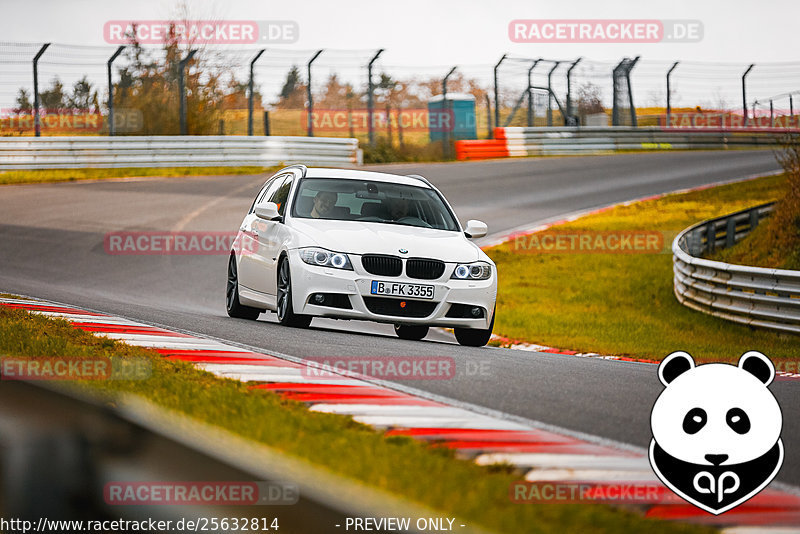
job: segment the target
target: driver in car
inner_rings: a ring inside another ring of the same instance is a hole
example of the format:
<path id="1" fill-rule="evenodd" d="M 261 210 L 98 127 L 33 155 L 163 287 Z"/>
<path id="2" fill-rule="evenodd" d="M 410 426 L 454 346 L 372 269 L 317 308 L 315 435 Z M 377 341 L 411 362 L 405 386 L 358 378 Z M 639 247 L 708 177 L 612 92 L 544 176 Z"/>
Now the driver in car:
<path id="1" fill-rule="evenodd" d="M 396 221 L 408 216 L 409 208 L 409 203 L 408 199 L 404 198 L 393 198 L 389 200 L 388 206 L 388 210 L 390 219 Z"/>
<path id="2" fill-rule="evenodd" d="M 338 194 L 331 191 L 319 191 L 314 198 L 312 211 L 309 215 L 313 218 L 325 218 L 332 215 L 334 206 L 338 198 Z"/>

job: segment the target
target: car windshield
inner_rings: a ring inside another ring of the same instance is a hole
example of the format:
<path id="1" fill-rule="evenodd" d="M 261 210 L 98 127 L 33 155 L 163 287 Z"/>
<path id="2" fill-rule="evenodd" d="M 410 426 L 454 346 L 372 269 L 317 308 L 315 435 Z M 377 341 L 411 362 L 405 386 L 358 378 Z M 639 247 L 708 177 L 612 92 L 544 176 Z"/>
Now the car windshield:
<path id="1" fill-rule="evenodd" d="M 315 218 L 333 220 L 370 222 L 457 231 L 458 227 L 453 215 L 437 192 L 432 189 L 401 184 L 384 182 L 326 178 L 306 178 L 301 181 L 293 203 L 292 216 L 300 218 Z"/>

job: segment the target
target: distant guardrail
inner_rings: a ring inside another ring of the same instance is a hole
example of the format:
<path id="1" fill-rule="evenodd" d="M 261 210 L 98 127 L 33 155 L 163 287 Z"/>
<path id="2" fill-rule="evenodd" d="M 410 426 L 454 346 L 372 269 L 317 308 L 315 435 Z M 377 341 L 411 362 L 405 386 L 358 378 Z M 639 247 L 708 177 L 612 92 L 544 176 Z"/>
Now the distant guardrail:
<path id="1" fill-rule="evenodd" d="M 507 127 L 495 128 L 493 140 L 464 140 L 455 142 L 457 159 L 479 159 L 547 155 L 599 154 L 627 150 L 759 148 L 775 147 L 786 130 L 771 130 L 762 132 L 746 131 L 738 132 L 733 130 L 669 129 L 650 127 L 635 128 L 631 127 Z"/>
<path id="2" fill-rule="evenodd" d="M 267 166 L 296 163 L 315 165 L 352 166 L 361 164 L 362 158 L 357 139 L 343 138 L 280 136 L 257 137 L 235 136 L 132 136 L 104 137 L 74 136 L 70 137 L 32 137 L 0 138 L 0 171 L 7 170 L 75 168 L 162 167 L 221 166 Z"/>
<path id="3" fill-rule="evenodd" d="M 729 247 L 747 235 L 773 208 L 774 203 L 768 203 L 694 225 L 680 233 L 672 243 L 674 292 L 679 302 L 690 308 L 734 322 L 791 333 L 800 334 L 800 271 L 764 268 L 730 264 L 703 259 L 698 256 L 722 247 Z"/>

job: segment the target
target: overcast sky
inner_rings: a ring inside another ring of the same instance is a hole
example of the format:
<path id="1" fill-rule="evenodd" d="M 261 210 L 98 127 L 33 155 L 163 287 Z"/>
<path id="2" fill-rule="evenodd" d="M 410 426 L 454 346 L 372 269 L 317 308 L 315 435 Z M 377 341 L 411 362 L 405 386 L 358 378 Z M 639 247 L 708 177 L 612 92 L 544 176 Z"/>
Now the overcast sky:
<path id="1" fill-rule="evenodd" d="M 673 104 L 728 109 L 741 106 L 741 74 L 750 62 L 758 65 L 748 77 L 748 100 L 764 104 L 770 98 L 800 89 L 800 32 L 798 28 L 800 0 L 751 1 L 693 0 L 626 1 L 622 0 L 411 0 L 395 1 L 367 0 L 185 0 L 190 19 L 200 20 L 296 21 L 300 38 L 293 44 L 267 45 L 269 51 L 257 64 L 256 81 L 262 93 L 274 99 L 291 65 L 303 65 L 315 49 L 324 48 L 328 51 L 315 63 L 316 80 L 325 80 L 331 72 L 360 88 L 364 84 L 365 64 L 376 48 L 386 49 L 374 72 L 387 72 L 397 79 L 441 77 L 455 64 L 464 76 L 478 80 L 485 88 L 492 84 L 492 67 L 504 52 L 519 58 L 584 59 L 573 74 L 576 87 L 588 81 L 602 87 L 603 100 L 611 98 L 610 72 L 622 57 L 642 56 L 632 79 L 638 105 L 664 106 L 665 74 L 674 60 L 683 62 L 673 75 Z M 57 76 L 68 86 L 85 73 L 96 87 L 105 86 L 105 61 L 115 47 L 104 40 L 104 24 L 109 21 L 180 20 L 181 0 L 0 0 L 0 46 L 2 59 L 16 55 L 19 64 L 0 67 L 0 107 L 11 105 L 20 87 L 31 85 L 29 61 L 39 46 L 3 47 L 6 42 L 106 45 L 98 50 L 72 51 L 53 46 L 40 61 L 40 78 L 49 84 Z M 519 19 L 558 20 L 615 19 L 695 20 L 702 23 L 703 37 L 698 43 L 513 43 L 509 37 L 509 22 Z M 527 62 L 506 62 L 501 73 L 501 89 L 516 94 L 526 87 Z M 259 45 L 249 44 L 227 49 L 239 59 L 227 60 L 236 65 L 240 79 L 247 79 L 246 65 Z M 565 73 L 568 63 L 562 63 L 553 80 L 555 92 L 565 94 Z M 549 67 L 543 62 L 534 74 L 534 85 L 545 85 Z M 787 96 L 776 98 L 776 106 L 788 107 Z M 333 51 L 337 50 L 360 50 L 359 54 Z M 64 65 L 64 57 L 76 65 Z"/>
<path id="2" fill-rule="evenodd" d="M 189 0 L 187 4 L 196 17 L 261 20 L 288 19 L 298 21 L 301 39 L 287 48 L 386 49 L 384 61 L 391 64 L 434 65 L 494 63 L 502 52 L 525 56 L 572 57 L 583 56 L 598 60 L 640 55 L 648 59 L 689 59 L 733 62 L 786 61 L 798 59 L 800 2 L 793 0 L 762 1 L 700 0 L 637 1 L 605 0 L 536 1 L 532 0 L 406 0 L 402 1 L 298 0 Z M 103 24 L 108 20 L 169 18 L 178 3 L 168 0 L 0 0 L 0 41 L 49 42 L 72 44 L 103 44 Z M 704 39 L 698 43 L 612 44 L 526 44 L 510 43 L 507 24 L 514 19 L 592 19 L 698 19 L 704 24 Z"/>

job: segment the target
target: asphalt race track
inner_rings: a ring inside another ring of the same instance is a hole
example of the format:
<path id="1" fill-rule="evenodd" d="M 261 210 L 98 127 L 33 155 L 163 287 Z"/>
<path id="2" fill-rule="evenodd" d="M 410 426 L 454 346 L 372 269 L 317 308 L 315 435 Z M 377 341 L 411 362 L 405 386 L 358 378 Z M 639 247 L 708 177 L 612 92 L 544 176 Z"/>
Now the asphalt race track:
<path id="1" fill-rule="evenodd" d="M 151 178 L 0 187 L 0 290 L 49 299 L 293 356 L 451 356 L 459 369 L 454 379 L 406 381 L 404 385 L 472 405 L 644 448 L 650 440 L 649 412 L 660 389 L 655 366 L 494 348 L 472 349 L 458 346 L 450 334 L 435 330 L 422 343 L 396 339 L 389 325 L 316 319 L 308 331 L 279 327 L 268 313 L 257 322 L 229 319 L 224 310 L 226 255 L 108 255 L 103 248 L 104 234 L 111 231 L 235 231 L 264 179 L 263 175 L 164 179 Z M 668 191 L 773 171 L 779 168 L 771 151 L 696 152 L 684 152 L 510 160 L 472 163 L 387 165 L 379 169 L 406 174 L 421 173 L 442 189 L 463 222 L 472 217 L 486 221 L 493 235 L 576 211 Z M 776 381 L 771 388 L 784 408 L 784 439 L 787 457 L 778 480 L 800 486 L 800 424 L 790 411 L 799 404 L 800 381 Z M 484 372 L 474 370 L 482 362 Z"/>

